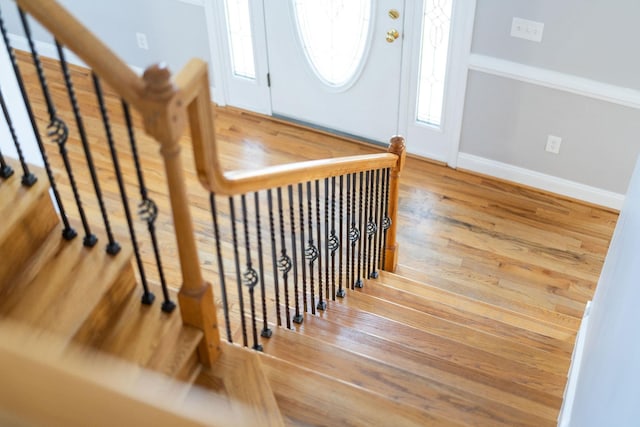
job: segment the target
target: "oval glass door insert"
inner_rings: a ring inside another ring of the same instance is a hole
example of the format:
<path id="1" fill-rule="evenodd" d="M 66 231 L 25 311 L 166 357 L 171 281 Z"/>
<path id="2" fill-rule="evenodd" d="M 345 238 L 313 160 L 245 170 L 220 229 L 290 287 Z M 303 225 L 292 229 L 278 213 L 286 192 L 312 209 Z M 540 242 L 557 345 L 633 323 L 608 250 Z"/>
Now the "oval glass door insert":
<path id="1" fill-rule="evenodd" d="M 327 85 L 336 88 L 347 86 L 354 82 L 362 67 L 369 37 L 371 18 L 371 0 L 293 0 L 294 14 L 299 37 L 306 57 L 312 69 L 319 79 Z"/>

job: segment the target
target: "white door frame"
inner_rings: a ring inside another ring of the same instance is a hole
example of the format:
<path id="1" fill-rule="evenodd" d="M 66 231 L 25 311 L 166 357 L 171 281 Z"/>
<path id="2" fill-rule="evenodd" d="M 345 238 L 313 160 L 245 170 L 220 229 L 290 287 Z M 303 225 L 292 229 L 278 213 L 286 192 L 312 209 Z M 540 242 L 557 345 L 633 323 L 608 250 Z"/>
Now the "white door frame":
<path id="1" fill-rule="evenodd" d="M 270 91 L 267 83 L 268 64 L 264 15 L 264 1 L 249 1 L 251 10 L 252 28 L 257 79 L 253 82 L 242 81 L 232 75 L 231 70 L 223 0 L 204 0 L 209 37 L 215 88 L 214 101 L 221 105 L 233 105 L 264 114 L 271 115 Z M 446 163 L 453 168 L 457 166 L 468 70 L 477 0 L 454 0 L 453 11 L 453 25 L 450 46 L 455 46 L 455 51 L 450 49 L 447 77 L 447 85 L 443 115 L 447 132 L 450 136 L 447 153 L 441 153 L 436 157 L 412 148 L 408 140 L 408 151 L 419 156 L 429 157 Z M 411 0 L 405 2 L 405 16 L 404 31 L 406 36 L 403 45 L 402 65 L 400 90 L 399 133 L 411 136 L 411 127 L 415 121 L 415 107 L 417 99 L 418 58 L 420 53 L 421 11 L 421 4 Z"/>

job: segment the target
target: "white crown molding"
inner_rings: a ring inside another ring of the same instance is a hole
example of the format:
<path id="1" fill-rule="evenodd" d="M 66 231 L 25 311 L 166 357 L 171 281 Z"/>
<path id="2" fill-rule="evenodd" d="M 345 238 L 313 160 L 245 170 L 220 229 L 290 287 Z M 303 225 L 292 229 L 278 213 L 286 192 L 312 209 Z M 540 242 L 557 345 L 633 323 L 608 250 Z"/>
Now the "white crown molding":
<path id="1" fill-rule="evenodd" d="M 483 174 L 514 182 L 547 191 L 617 210 L 621 210 L 625 195 L 616 193 L 557 177 L 485 158 L 465 153 L 459 153 L 458 160 L 458 168 Z"/>
<path id="2" fill-rule="evenodd" d="M 563 91 L 600 100 L 633 108 L 640 109 L 640 91 L 557 71 L 527 65 L 498 58 L 475 53 L 470 55 L 469 64 L 469 69 L 481 72 Z"/>

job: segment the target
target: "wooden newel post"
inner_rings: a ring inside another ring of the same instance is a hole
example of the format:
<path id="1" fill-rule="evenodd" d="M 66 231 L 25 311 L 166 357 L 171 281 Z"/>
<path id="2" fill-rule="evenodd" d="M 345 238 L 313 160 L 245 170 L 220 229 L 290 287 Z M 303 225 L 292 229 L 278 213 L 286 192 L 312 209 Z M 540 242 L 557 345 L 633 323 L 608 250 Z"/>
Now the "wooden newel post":
<path id="1" fill-rule="evenodd" d="M 218 357 L 220 350 L 220 339 L 217 324 L 217 317 L 211 284 L 203 280 L 195 239 L 183 172 L 179 142 L 187 123 L 186 106 L 182 100 L 181 94 L 172 83 L 170 71 L 163 65 L 153 65 L 146 70 L 143 77 L 145 83 L 143 115 L 145 130 L 161 144 L 160 152 L 163 156 L 173 217 L 183 281 L 178 298 L 183 323 L 198 328 L 204 332 L 204 338 L 199 348 L 200 361 L 206 365 L 211 365 Z"/>
<path id="2" fill-rule="evenodd" d="M 391 220 L 390 228 L 387 231 L 387 237 L 385 249 L 385 261 L 384 270 L 392 272 L 396 270 L 398 259 L 398 244 L 396 238 L 397 226 L 398 222 L 397 219 L 399 196 L 399 188 L 400 176 L 406 160 L 406 152 L 405 141 L 402 136 L 394 136 L 391 139 L 388 151 L 390 153 L 398 155 L 398 161 L 392 169 L 390 174 L 389 193 L 389 200 L 388 215 Z"/>

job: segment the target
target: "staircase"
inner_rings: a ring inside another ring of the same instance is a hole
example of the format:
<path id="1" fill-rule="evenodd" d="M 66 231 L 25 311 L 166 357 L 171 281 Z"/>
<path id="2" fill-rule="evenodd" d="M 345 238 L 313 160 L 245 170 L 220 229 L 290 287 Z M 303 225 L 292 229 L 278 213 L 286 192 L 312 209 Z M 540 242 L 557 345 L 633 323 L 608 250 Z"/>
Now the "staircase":
<path id="1" fill-rule="evenodd" d="M 49 195 L 45 177 L 40 172 L 38 182 L 27 190 L 16 177 L 0 181 L 0 216 L 3 220 L 0 230 L 1 316 L 32 327 L 36 336 L 42 330 L 56 334 L 64 343 L 92 348 L 186 383 L 176 397 L 207 409 L 207 401 L 196 391 L 204 387 L 226 396 L 239 425 L 528 425 L 533 426 L 554 425 L 561 401 L 574 333 L 559 322 L 546 324 L 520 314 L 383 271 L 381 277 L 335 301 L 317 315 L 305 314 L 304 322 L 293 330 L 278 328 L 270 339 L 262 338 L 263 354 L 223 342 L 221 359 L 211 369 L 200 366 L 196 350 L 203 332 L 182 324 L 178 311 L 168 314 L 153 306 L 142 306 L 131 261 L 131 249 L 126 247 L 116 256 L 107 255 L 100 247 L 84 248 L 80 239 L 64 241 Z M 241 330 L 234 331 L 234 340 L 239 342 Z M 231 310 L 231 316 L 240 317 L 239 311 Z"/>

